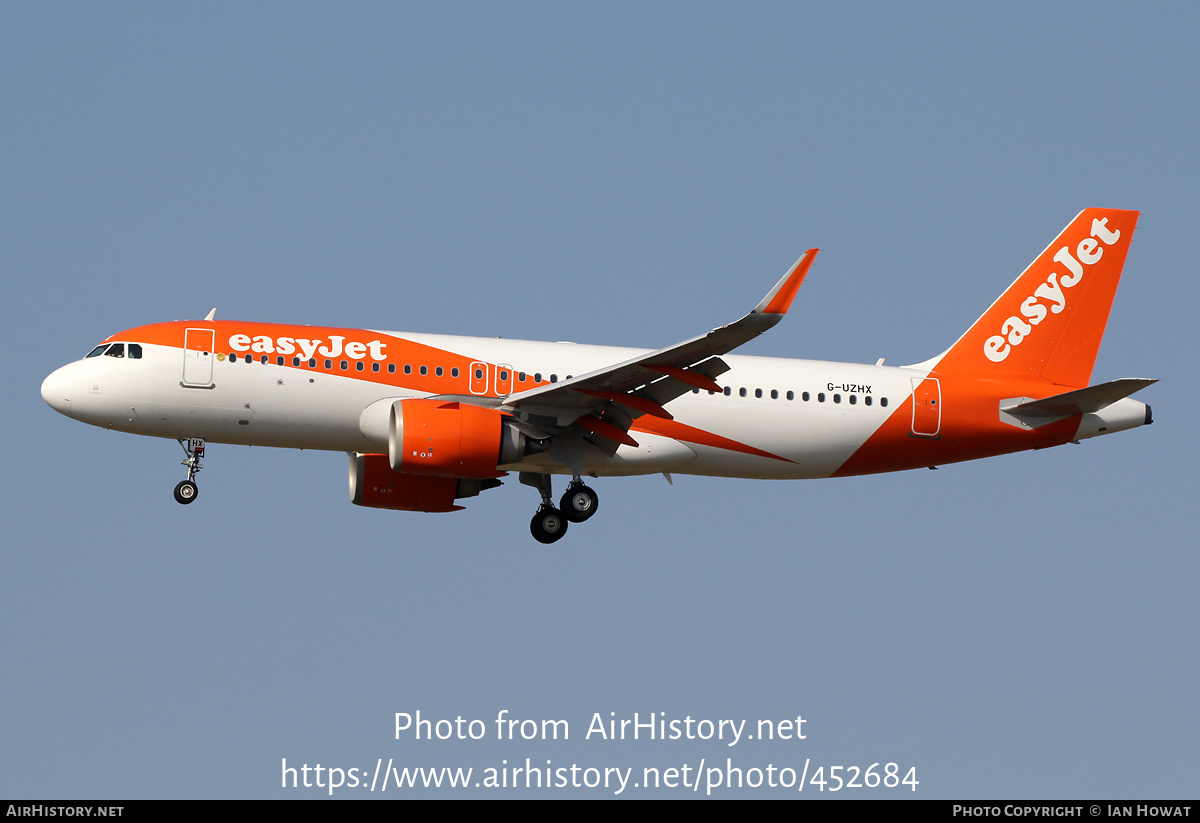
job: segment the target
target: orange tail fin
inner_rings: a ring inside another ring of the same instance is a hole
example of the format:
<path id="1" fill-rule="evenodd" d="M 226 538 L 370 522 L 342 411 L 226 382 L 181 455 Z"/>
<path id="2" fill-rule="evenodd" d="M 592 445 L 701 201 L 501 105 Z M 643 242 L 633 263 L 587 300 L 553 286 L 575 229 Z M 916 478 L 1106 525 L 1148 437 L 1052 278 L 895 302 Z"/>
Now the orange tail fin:
<path id="1" fill-rule="evenodd" d="M 1077 387 L 1087 386 L 1140 212 L 1093 208 L 1082 211 L 948 351 L 937 360 L 936 370 L 999 378 L 1040 378 L 1056 384 Z"/>

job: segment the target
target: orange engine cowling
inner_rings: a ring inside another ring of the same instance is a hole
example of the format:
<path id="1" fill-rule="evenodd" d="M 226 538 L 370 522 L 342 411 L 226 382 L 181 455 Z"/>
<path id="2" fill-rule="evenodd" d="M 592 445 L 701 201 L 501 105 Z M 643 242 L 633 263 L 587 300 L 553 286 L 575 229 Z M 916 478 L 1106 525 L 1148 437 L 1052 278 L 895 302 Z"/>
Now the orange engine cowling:
<path id="1" fill-rule="evenodd" d="M 499 480 L 425 476 L 394 471 L 389 464 L 389 456 L 380 454 L 352 454 L 349 463 L 349 490 L 351 501 L 356 505 L 397 510 L 431 512 L 447 512 L 460 510 L 464 507 L 455 504 L 456 499 L 474 496 L 484 489 L 501 485 Z"/>
<path id="2" fill-rule="evenodd" d="M 408 474 L 450 478 L 494 478 L 504 476 L 496 467 L 520 459 L 526 448 L 525 437 L 497 410 L 464 403 L 426 399 L 395 401 L 390 410 L 388 437 L 390 469 Z"/>

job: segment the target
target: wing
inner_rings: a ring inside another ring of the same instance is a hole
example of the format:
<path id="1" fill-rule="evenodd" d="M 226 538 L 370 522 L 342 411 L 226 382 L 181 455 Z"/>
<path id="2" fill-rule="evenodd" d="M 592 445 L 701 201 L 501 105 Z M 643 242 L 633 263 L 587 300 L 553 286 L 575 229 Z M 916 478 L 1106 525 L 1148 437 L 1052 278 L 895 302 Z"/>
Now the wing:
<path id="1" fill-rule="evenodd" d="M 645 414 L 673 420 L 664 405 L 694 388 L 722 391 L 714 379 L 730 369 L 720 357 L 773 327 L 786 314 L 818 250 L 808 249 L 751 312 L 733 323 L 675 345 L 559 382 L 507 396 L 501 407 L 514 413 L 519 419 L 547 429 L 561 429 L 575 424 L 612 442 L 611 453 L 618 443 L 637 445 L 627 433 L 631 420 Z"/>

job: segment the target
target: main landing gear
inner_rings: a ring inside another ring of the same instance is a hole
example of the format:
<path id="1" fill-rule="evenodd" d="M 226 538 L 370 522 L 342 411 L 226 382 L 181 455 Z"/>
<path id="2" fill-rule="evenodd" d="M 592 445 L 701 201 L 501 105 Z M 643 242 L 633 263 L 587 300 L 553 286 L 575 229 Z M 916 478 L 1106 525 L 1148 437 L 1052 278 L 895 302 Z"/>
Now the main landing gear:
<path id="1" fill-rule="evenodd" d="M 194 501 L 198 493 L 198 487 L 194 480 L 194 476 L 202 469 L 201 461 L 205 452 L 204 439 L 193 438 L 186 441 L 178 440 L 188 458 L 180 463 L 187 467 L 187 479 L 177 484 L 174 490 L 174 499 L 181 504 L 188 504 Z"/>
<path id="2" fill-rule="evenodd" d="M 542 501 L 530 524 L 531 533 L 535 539 L 544 544 L 554 543 L 565 535 L 570 522 L 580 523 L 591 517 L 598 508 L 598 497 L 594 490 L 584 484 L 578 477 L 574 478 L 561 498 L 559 509 L 553 506 L 550 476 L 522 471 L 519 482 L 535 487 L 541 495 Z"/>

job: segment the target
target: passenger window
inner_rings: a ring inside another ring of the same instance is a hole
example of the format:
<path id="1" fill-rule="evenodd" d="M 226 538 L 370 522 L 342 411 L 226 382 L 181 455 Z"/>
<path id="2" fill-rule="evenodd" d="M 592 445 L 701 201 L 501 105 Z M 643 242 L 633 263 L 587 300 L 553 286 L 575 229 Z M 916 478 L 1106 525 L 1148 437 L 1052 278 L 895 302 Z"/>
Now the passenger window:
<path id="1" fill-rule="evenodd" d="M 459 368 L 455 367 L 451 369 L 451 376 L 455 378 L 459 377 L 460 371 L 459 373 Z"/>
<path id="2" fill-rule="evenodd" d="M 324 367 L 327 371 L 328 370 L 332 368 L 332 361 L 329 359 L 325 359 L 324 362 Z"/>
<path id="3" fill-rule="evenodd" d="M 359 371 L 363 371 L 364 369 L 364 363 L 361 361 L 356 361 L 356 370 Z"/>
<path id="4" fill-rule="evenodd" d="M 836 403 L 840 403 L 842 398 L 840 394 L 835 393 L 833 396 L 833 402 Z"/>
<path id="5" fill-rule="evenodd" d="M 534 381 L 539 383 L 542 382 L 542 377 L 541 373 L 535 373 L 534 377 Z"/>
<path id="6" fill-rule="evenodd" d="M 771 393 L 771 398 L 774 399 L 778 399 L 778 391 L 772 388 Z"/>
<path id="7" fill-rule="evenodd" d="M 883 399 L 882 397 L 880 403 L 881 407 L 887 407 L 888 405 L 888 400 L 885 396 Z"/>
<path id="8" fill-rule="evenodd" d="M 132 359 L 141 359 L 142 355 L 142 347 L 138 344 L 129 344 L 128 349 L 128 357 Z"/>
<path id="9" fill-rule="evenodd" d="M 825 402 L 825 394 L 823 393 L 818 393 L 817 398 L 818 402 Z"/>
<path id="10" fill-rule="evenodd" d="M 731 394 L 731 386 L 727 386 L 723 388 L 723 392 L 725 396 L 730 396 Z"/>
<path id="11" fill-rule="evenodd" d="M 377 361 L 372 364 L 372 371 L 376 373 L 380 371 L 380 365 Z"/>
<path id="12" fill-rule="evenodd" d="M 261 364 L 268 364 L 269 360 L 269 356 L 265 354 L 262 354 L 260 360 Z"/>
<path id="13" fill-rule="evenodd" d="M 435 374 L 439 377 L 443 376 L 444 371 L 442 366 L 438 366 L 435 370 Z"/>
<path id="14" fill-rule="evenodd" d="M 550 374 L 550 383 L 557 383 L 558 379 L 557 374 Z M 481 373 L 477 372 L 477 377 L 481 377 Z"/>
<path id="15" fill-rule="evenodd" d="M 276 361 L 277 365 L 282 366 L 285 364 L 285 360 L 283 356 L 277 356 Z"/>
<path id="16" fill-rule="evenodd" d="M 412 373 L 412 369 L 411 365 L 407 364 L 404 367 L 404 374 L 409 375 Z"/>
<path id="17" fill-rule="evenodd" d="M 389 374 L 394 374 L 396 369 L 395 364 L 389 364 L 388 366 L 388 370 Z"/>
<path id="18" fill-rule="evenodd" d="M 124 344 L 120 343 L 116 343 L 111 345 L 104 355 L 117 358 L 122 358 L 125 356 L 124 349 Z"/>
<path id="19" fill-rule="evenodd" d="M 851 394 L 849 397 L 849 401 L 851 405 L 855 405 L 857 401 L 856 396 L 857 395 Z"/>
<path id="20" fill-rule="evenodd" d="M 95 357 L 101 355 L 105 350 L 108 346 L 108 344 L 102 344 L 97 346 L 90 352 L 85 356 L 85 359 Z"/>
<path id="21" fill-rule="evenodd" d="M 425 376 L 428 374 L 428 370 L 427 366 L 423 365 L 419 368 L 420 375 Z"/>
<path id="22" fill-rule="evenodd" d="M 502 382 L 509 380 L 509 372 L 506 370 L 501 370 L 499 378 Z M 440 376 L 442 372 L 440 368 L 438 370 L 438 375 Z"/>
<path id="23" fill-rule="evenodd" d="M 518 381 L 522 383 L 526 382 L 527 376 L 525 372 L 518 372 Z"/>
<path id="24" fill-rule="evenodd" d="M 340 362 L 340 366 L 341 370 L 347 370 L 348 368 L 348 363 L 345 359 Z"/>
<path id="25" fill-rule="evenodd" d="M 872 405 L 872 397 L 869 395 L 864 398 L 865 405 L 870 406 Z"/>
<path id="26" fill-rule="evenodd" d="M 756 387 L 755 392 L 755 397 L 757 398 L 761 398 L 763 397 L 763 393 L 761 389 Z"/>
<path id="27" fill-rule="evenodd" d="M 747 390 L 744 386 L 739 389 L 739 396 L 742 397 L 746 397 L 747 395 Z"/>
<path id="28" fill-rule="evenodd" d="M 292 362 L 292 366 L 297 368 L 300 364 L 300 359 L 297 357 L 293 357 Z"/>

